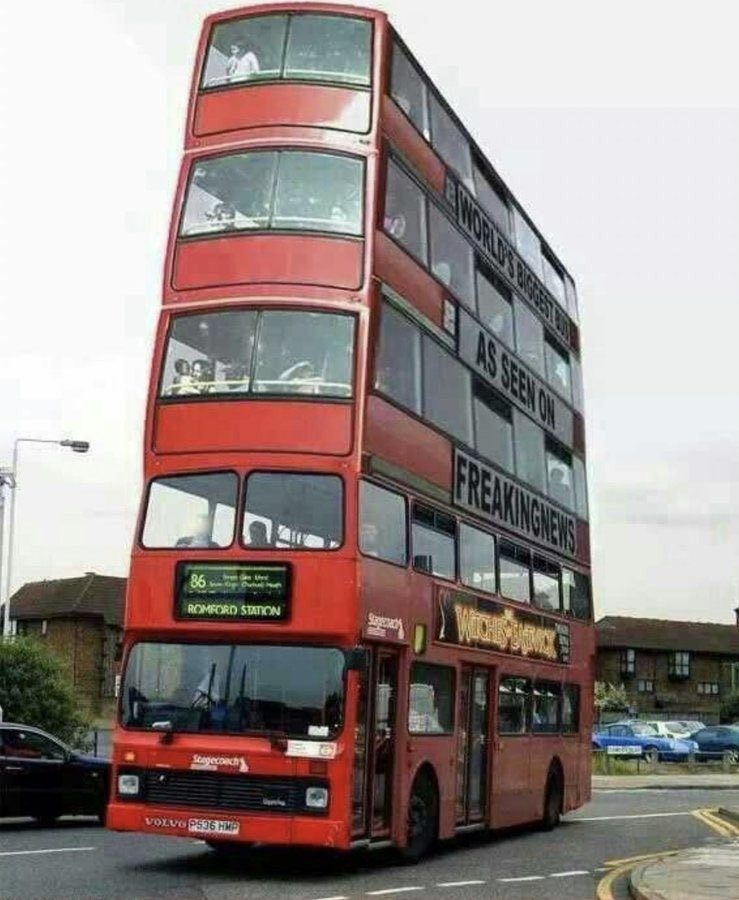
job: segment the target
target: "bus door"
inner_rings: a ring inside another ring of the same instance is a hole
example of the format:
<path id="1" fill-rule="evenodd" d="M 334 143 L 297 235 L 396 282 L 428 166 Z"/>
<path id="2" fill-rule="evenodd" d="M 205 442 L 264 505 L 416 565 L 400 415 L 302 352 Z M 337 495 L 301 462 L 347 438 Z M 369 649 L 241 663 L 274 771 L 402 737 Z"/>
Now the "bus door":
<path id="1" fill-rule="evenodd" d="M 398 652 L 383 648 L 372 648 L 371 664 L 360 685 L 355 758 L 353 817 L 353 837 L 389 837 L 391 824 L 393 779 L 396 738 L 395 729 L 397 704 Z"/>
<path id="2" fill-rule="evenodd" d="M 462 666 L 460 682 L 460 709 L 459 742 L 457 762 L 456 811 L 457 826 L 465 826 L 481 822 L 485 819 L 487 790 L 489 701 L 490 670 L 481 667 Z"/>

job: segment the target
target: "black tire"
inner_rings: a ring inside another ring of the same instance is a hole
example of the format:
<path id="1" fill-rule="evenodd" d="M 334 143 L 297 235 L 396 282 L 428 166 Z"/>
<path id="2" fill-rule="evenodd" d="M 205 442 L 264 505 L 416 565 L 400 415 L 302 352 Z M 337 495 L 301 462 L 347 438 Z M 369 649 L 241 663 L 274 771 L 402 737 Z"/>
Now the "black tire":
<path id="1" fill-rule="evenodd" d="M 552 830 L 558 826 L 560 822 L 563 806 L 564 792 L 562 776 L 558 769 L 552 769 L 549 774 L 545 790 L 543 810 L 541 822 L 542 829 L 547 831 Z"/>
<path id="2" fill-rule="evenodd" d="M 730 765 L 736 765 L 739 760 L 739 751 L 735 750 L 727 750 L 726 753 L 727 760 Z"/>
<path id="3" fill-rule="evenodd" d="M 646 747 L 643 752 L 643 757 L 645 761 L 649 764 L 656 764 L 659 760 L 659 751 L 654 747 Z"/>
<path id="4" fill-rule="evenodd" d="M 424 775 L 419 775 L 415 780 L 412 787 L 408 807 L 408 821 L 407 844 L 400 852 L 402 860 L 409 864 L 415 864 L 429 851 L 437 839 L 438 826 L 439 799 L 437 790 L 431 779 Z"/>
<path id="5" fill-rule="evenodd" d="M 33 817 L 39 825 L 46 827 L 50 827 L 54 825 L 61 816 L 61 812 L 54 810 L 50 810 L 34 815 Z"/>

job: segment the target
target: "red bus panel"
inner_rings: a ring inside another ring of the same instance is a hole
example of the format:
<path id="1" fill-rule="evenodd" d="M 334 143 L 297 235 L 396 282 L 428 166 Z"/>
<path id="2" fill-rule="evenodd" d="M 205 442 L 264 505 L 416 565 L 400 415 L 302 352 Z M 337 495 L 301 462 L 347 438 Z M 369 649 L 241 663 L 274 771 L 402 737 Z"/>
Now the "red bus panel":
<path id="1" fill-rule="evenodd" d="M 352 406 L 344 403 L 325 403 L 290 401 L 275 402 L 252 400 L 219 401 L 160 404 L 155 415 L 154 452 L 161 453 L 252 451 L 314 453 L 345 456 L 352 448 Z"/>

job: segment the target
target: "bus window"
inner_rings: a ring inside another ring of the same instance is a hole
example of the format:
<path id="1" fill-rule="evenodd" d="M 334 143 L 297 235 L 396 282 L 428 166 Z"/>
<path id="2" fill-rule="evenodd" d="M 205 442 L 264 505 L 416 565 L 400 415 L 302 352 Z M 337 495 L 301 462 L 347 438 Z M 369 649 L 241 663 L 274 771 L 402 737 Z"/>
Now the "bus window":
<path id="1" fill-rule="evenodd" d="M 540 608 L 559 612 L 560 608 L 560 571 L 557 565 L 534 555 L 533 564 L 533 603 Z"/>
<path id="2" fill-rule="evenodd" d="M 545 492 L 546 475 L 544 443 L 544 433 L 538 426 L 515 408 L 513 412 L 515 457 L 516 461 L 516 473 L 523 480 L 543 493 Z"/>
<path id="3" fill-rule="evenodd" d="M 562 704 L 561 729 L 563 733 L 577 733 L 579 729 L 580 691 L 579 685 L 569 684 L 564 684 L 562 694 Z"/>
<path id="4" fill-rule="evenodd" d="M 236 474 L 226 472 L 172 476 L 155 479 L 150 486 L 142 537 L 143 546 L 147 548 L 221 548 L 232 544 L 235 518 L 236 497 L 238 487 Z"/>
<path id="5" fill-rule="evenodd" d="M 343 485 L 340 477 L 332 475 L 313 475 L 284 472 L 254 472 L 247 477 L 242 539 L 247 548 L 260 549 L 337 549 L 343 541 Z"/>
<path id="6" fill-rule="evenodd" d="M 291 18 L 285 59 L 284 78 L 294 80 L 324 81 L 367 86 L 371 83 L 371 23 L 367 20 L 331 15 L 296 15 Z"/>
<path id="7" fill-rule="evenodd" d="M 573 356 L 570 359 L 570 364 L 572 380 L 572 389 L 573 403 L 576 409 L 582 413 L 584 410 L 584 399 L 581 368 L 579 361 Z"/>
<path id="8" fill-rule="evenodd" d="M 527 732 L 529 727 L 530 680 L 525 678 L 509 677 L 502 677 L 499 684 L 498 703 L 498 730 L 500 734 L 521 734 Z"/>
<path id="9" fill-rule="evenodd" d="M 518 250 L 538 278 L 542 280 L 542 266 L 541 243 L 535 232 L 517 209 L 514 209 L 514 216 L 516 243 Z"/>
<path id="10" fill-rule="evenodd" d="M 453 580 L 455 576 L 455 521 L 453 517 L 419 504 L 414 504 L 412 516 L 412 548 L 414 568 L 437 577 Z"/>
<path id="11" fill-rule="evenodd" d="M 504 193 L 493 185 L 476 164 L 473 169 L 473 175 L 477 199 L 494 221 L 507 237 L 510 235 L 510 213 Z"/>
<path id="12" fill-rule="evenodd" d="M 589 577 L 583 574 L 566 569 L 562 569 L 563 585 L 563 610 L 575 617 L 588 621 L 591 617 L 591 591 Z"/>
<path id="13" fill-rule="evenodd" d="M 471 375 L 468 369 L 431 337 L 423 334 L 423 416 L 442 430 L 471 446 L 473 442 L 472 431 Z"/>
<path id="14" fill-rule="evenodd" d="M 454 726 L 454 695 L 455 671 L 449 667 L 416 662 L 412 664 L 409 677 L 410 683 L 408 717 L 408 729 L 411 734 L 451 734 Z"/>
<path id="15" fill-rule="evenodd" d="M 501 283 L 499 279 L 490 273 L 490 278 L 478 270 L 476 274 L 477 298 L 478 315 L 483 325 L 487 328 L 509 348 L 513 348 L 513 309 L 509 289 Z"/>
<path id="16" fill-rule="evenodd" d="M 530 572 L 530 554 L 528 550 L 505 541 L 499 541 L 499 574 L 500 592 L 502 596 L 525 603 L 530 603 L 531 599 Z"/>
<path id="17" fill-rule="evenodd" d="M 360 534 L 359 539 L 360 551 L 365 555 L 400 565 L 405 565 L 407 560 L 407 543 L 406 502 L 403 496 L 366 481 L 360 481 Z"/>
<path id="18" fill-rule="evenodd" d="M 570 403 L 572 398 L 572 390 L 569 359 L 566 353 L 557 346 L 553 340 L 547 334 L 544 345 L 547 382 Z"/>
<path id="19" fill-rule="evenodd" d="M 377 353 L 375 383 L 376 388 L 407 409 L 418 414 L 421 414 L 421 331 L 404 316 L 387 303 L 382 303 L 382 309 L 379 348 Z"/>
<path id="20" fill-rule="evenodd" d="M 464 584 L 477 590 L 492 593 L 496 592 L 495 547 L 495 540 L 493 536 L 477 529 L 465 523 L 460 523 L 459 533 L 460 579 Z"/>
<path id="21" fill-rule="evenodd" d="M 588 509 L 587 486 L 585 468 L 583 461 L 578 457 L 573 454 L 572 461 L 574 477 L 576 508 L 577 515 L 584 520 L 588 520 Z"/>
<path id="22" fill-rule="evenodd" d="M 430 204 L 429 218 L 431 270 L 435 277 L 456 294 L 467 308 L 472 309 L 474 305 L 473 271 L 474 267 L 473 253 L 470 245 L 439 210 L 434 204 Z"/>
<path id="23" fill-rule="evenodd" d="M 193 165 L 180 231 L 182 238 L 207 234 L 271 229 L 326 232 L 358 236 L 362 235 L 363 162 L 357 158 L 324 153 L 288 150 L 279 152 L 252 151 L 198 160 Z"/>
<path id="24" fill-rule="evenodd" d="M 561 687 L 558 683 L 537 680 L 534 684 L 533 692 L 532 731 L 540 733 L 557 733 L 559 729 L 559 712 L 561 696 Z"/>
<path id="25" fill-rule="evenodd" d="M 571 510 L 575 509 L 573 475 L 570 453 L 557 447 L 547 438 L 546 443 L 546 454 L 548 493 L 550 498 Z"/>
<path id="26" fill-rule="evenodd" d="M 425 266 L 427 259 L 426 226 L 426 201 L 422 192 L 415 182 L 400 169 L 393 161 L 389 159 L 388 163 L 384 217 L 384 230 Z"/>
<path id="27" fill-rule="evenodd" d="M 428 120 L 428 93 L 426 85 L 422 78 L 398 44 L 393 44 L 392 55 L 391 94 L 392 98 L 413 123 L 418 131 L 428 140 L 430 136 Z"/>
<path id="28" fill-rule="evenodd" d="M 478 378 L 473 378 L 473 408 L 475 420 L 475 434 L 476 448 L 481 455 L 501 466 L 507 471 L 513 472 L 513 436 L 512 413 L 510 404 L 500 398 Z"/>
<path id="29" fill-rule="evenodd" d="M 474 193 L 474 185 L 470 149 L 466 139 L 461 131 L 433 93 L 429 100 L 431 125 L 432 145 L 442 159 L 448 166 L 456 171 L 469 190 Z"/>
<path id="30" fill-rule="evenodd" d="M 213 28 L 201 83 L 202 88 L 220 87 L 252 80 L 276 79 L 281 74 L 287 25 L 287 16 L 256 16 L 219 23 Z"/>
<path id="31" fill-rule="evenodd" d="M 516 343 L 517 352 L 523 361 L 538 374 L 544 376 L 545 372 L 544 345 L 544 332 L 542 324 L 539 320 L 521 301 L 516 298 L 514 303 Z"/>
<path id="32" fill-rule="evenodd" d="M 561 305 L 563 309 L 567 309 L 567 301 L 564 280 L 553 262 L 551 262 L 546 253 L 542 253 L 542 266 L 545 285 Z"/>

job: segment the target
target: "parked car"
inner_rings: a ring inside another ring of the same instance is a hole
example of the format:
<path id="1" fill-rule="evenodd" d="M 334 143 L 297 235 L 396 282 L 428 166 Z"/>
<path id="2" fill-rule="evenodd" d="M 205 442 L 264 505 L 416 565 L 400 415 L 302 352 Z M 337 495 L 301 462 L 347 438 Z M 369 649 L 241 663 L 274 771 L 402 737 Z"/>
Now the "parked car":
<path id="1" fill-rule="evenodd" d="M 680 724 L 687 730 L 690 735 L 706 727 L 704 723 L 699 721 L 693 720 L 679 720 Z"/>
<path id="2" fill-rule="evenodd" d="M 602 726 L 592 734 L 592 744 L 594 749 L 623 748 L 623 756 L 631 755 L 628 750 L 640 749 L 640 756 L 651 763 L 659 760 L 676 761 L 687 759 L 691 751 L 697 751 L 698 745 L 690 740 L 680 740 L 662 736 L 652 727 L 640 721 L 625 721 Z"/>
<path id="3" fill-rule="evenodd" d="M 739 726 L 733 725 L 718 725 L 705 727 L 692 735 L 691 739 L 697 743 L 701 754 L 719 756 L 727 752 L 732 763 L 739 763 Z"/>
<path id="4" fill-rule="evenodd" d="M 110 780 L 110 763 L 106 760 L 76 752 L 57 738 L 37 728 L 19 724 L 0 722 L 0 817 L 32 817 L 45 824 L 50 824 L 64 814 L 90 814 L 104 820 Z"/>
<path id="5" fill-rule="evenodd" d="M 688 739 L 693 732 L 699 729 L 688 727 L 687 723 L 685 723 L 675 720 L 666 721 L 656 720 L 649 720 L 639 719 L 640 722 L 653 728 L 660 736 L 679 739 Z"/>

